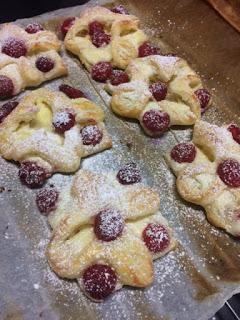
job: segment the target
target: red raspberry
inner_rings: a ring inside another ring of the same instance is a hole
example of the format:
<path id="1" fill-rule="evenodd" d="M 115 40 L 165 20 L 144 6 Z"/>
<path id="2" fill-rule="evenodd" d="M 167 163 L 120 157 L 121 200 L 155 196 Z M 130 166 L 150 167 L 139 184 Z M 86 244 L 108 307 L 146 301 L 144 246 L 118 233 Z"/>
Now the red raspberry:
<path id="1" fill-rule="evenodd" d="M 70 98 L 72 99 L 83 98 L 87 98 L 85 94 L 80 90 L 71 86 L 70 86 L 66 84 L 62 84 L 59 86 L 59 90 L 64 93 Z"/>
<path id="2" fill-rule="evenodd" d="M 61 32 L 63 36 L 64 37 L 65 37 L 67 33 L 74 23 L 74 22 L 76 18 L 77 17 L 69 17 L 65 20 L 64 21 L 61 26 Z"/>
<path id="3" fill-rule="evenodd" d="M 10 101 L 6 103 L 1 106 L 0 111 L 0 123 L 2 123 L 7 116 L 14 110 L 12 109 L 15 109 L 18 104 L 18 102 L 16 101 Z"/>
<path id="4" fill-rule="evenodd" d="M 240 164 L 237 160 L 231 159 L 227 159 L 218 165 L 217 172 L 220 178 L 224 183 L 230 187 L 234 187 L 235 188 L 240 187 Z"/>
<path id="5" fill-rule="evenodd" d="M 110 43 L 111 39 L 110 35 L 109 35 L 104 32 L 95 32 L 95 34 L 94 32 L 92 36 L 91 34 L 91 40 L 94 46 L 98 47 L 97 48 L 106 46 L 107 45 Z"/>
<path id="6" fill-rule="evenodd" d="M 144 42 L 138 49 L 138 57 L 144 57 L 152 55 L 159 55 L 161 54 L 160 49 L 155 46 L 154 46 L 148 42 Z"/>
<path id="7" fill-rule="evenodd" d="M 12 81 L 9 77 L 2 75 L 0 75 L 0 99 L 4 99 L 9 98 L 13 95 L 14 89 L 14 85 Z"/>
<path id="8" fill-rule="evenodd" d="M 89 125 L 84 127 L 83 127 L 80 132 L 81 133 L 83 145 L 90 145 L 94 146 L 100 143 L 103 137 L 103 133 L 102 132 L 98 127 L 97 125 Z"/>
<path id="9" fill-rule="evenodd" d="M 121 236 L 124 226 L 124 220 L 120 212 L 116 210 L 109 208 L 101 210 L 97 215 L 96 215 L 94 223 L 94 230 L 96 237 L 100 240 L 109 242 L 114 240 L 120 236 Z"/>
<path id="10" fill-rule="evenodd" d="M 166 84 L 159 82 L 158 82 L 151 84 L 149 87 L 149 89 L 152 94 L 157 101 L 160 101 L 165 99 L 167 94 L 167 88 Z"/>
<path id="11" fill-rule="evenodd" d="M 240 144 L 240 129 L 237 125 L 233 124 L 231 124 L 228 128 L 228 129 L 232 134 L 233 139 L 239 144 Z"/>
<path id="12" fill-rule="evenodd" d="M 147 111 L 144 113 L 142 121 L 144 126 L 151 134 L 155 136 L 163 134 L 169 127 L 170 123 L 170 119 L 168 113 L 161 111 L 152 109 L 152 110 Z"/>
<path id="13" fill-rule="evenodd" d="M 127 164 L 121 169 L 119 171 L 117 174 L 117 178 L 120 183 L 124 185 L 132 184 L 137 183 L 141 181 L 141 177 L 140 172 L 135 163 L 132 162 Z"/>
<path id="14" fill-rule="evenodd" d="M 53 69 L 54 67 L 54 62 L 51 58 L 43 56 L 42 56 L 38 58 L 37 59 L 35 63 L 36 66 L 38 70 L 40 70 L 42 72 L 46 73 Z"/>
<path id="15" fill-rule="evenodd" d="M 92 67 L 91 74 L 93 79 L 100 82 L 105 82 L 109 79 L 111 78 L 112 72 L 112 67 L 110 63 L 108 62 L 100 62 L 96 64 Z"/>
<path id="16" fill-rule="evenodd" d="M 181 143 L 174 146 L 174 147 L 171 151 L 171 158 L 175 161 L 179 163 L 185 163 L 185 162 L 189 163 L 193 162 L 196 156 L 196 148 L 193 144 L 187 143 Z"/>
<path id="17" fill-rule="evenodd" d="M 55 131 L 59 134 L 64 134 L 66 130 L 67 131 L 70 130 L 75 124 L 75 115 L 72 113 L 68 111 L 60 111 L 56 113 L 53 118 L 53 125 L 55 129 Z"/>
<path id="18" fill-rule="evenodd" d="M 163 251 L 168 247 L 170 242 L 170 238 L 168 232 L 165 227 L 157 223 L 149 223 L 145 229 L 143 230 L 142 237 L 145 244 L 150 251 L 155 254 Z"/>
<path id="19" fill-rule="evenodd" d="M 199 89 L 194 92 L 198 99 L 201 107 L 201 113 L 204 113 L 205 112 L 211 97 L 211 95 L 208 90 L 207 90 L 203 88 L 201 89 Z"/>
<path id="20" fill-rule="evenodd" d="M 101 264 L 94 264 L 86 269 L 83 274 L 83 279 L 84 289 L 87 295 L 96 300 L 100 300 L 105 298 L 111 294 L 114 290 L 116 286 L 117 280 L 117 276 L 115 272 L 112 268 L 107 265 Z"/>
<path id="21" fill-rule="evenodd" d="M 55 189 L 51 187 L 52 188 L 47 188 L 39 191 L 36 196 L 36 203 L 40 212 L 45 215 L 56 209 L 56 206 L 59 195 L 59 192 Z"/>
<path id="22" fill-rule="evenodd" d="M 27 49 L 25 44 L 23 40 L 18 39 L 14 38 L 11 37 L 4 41 L 3 45 L 2 46 L 2 52 L 9 56 L 13 57 L 14 58 L 18 58 L 22 56 L 25 56 L 27 52 Z"/>
<path id="23" fill-rule="evenodd" d="M 116 86 L 120 84 L 129 82 L 129 77 L 127 73 L 121 70 L 113 70 L 112 73 L 110 80 L 111 84 Z"/>
<path id="24" fill-rule="evenodd" d="M 104 30 L 104 27 L 102 23 L 101 25 L 101 23 L 97 21 L 94 21 L 90 23 L 88 27 L 89 32 L 89 36 L 90 34 L 91 36 L 95 33 L 102 32 L 103 34 Z"/>
<path id="25" fill-rule="evenodd" d="M 26 32 L 30 34 L 33 34 L 43 30 L 45 29 L 38 23 L 30 23 L 32 24 L 28 24 L 25 29 Z"/>
<path id="26" fill-rule="evenodd" d="M 39 166 L 34 162 L 28 161 L 24 161 L 26 162 L 22 162 L 19 171 L 19 177 L 22 183 L 31 188 L 35 188 L 40 187 L 43 185 L 47 178 L 51 177 L 51 173 L 46 171 L 46 169 Z"/>
<path id="27" fill-rule="evenodd" d="M 112 12 L 120 14 L 124 14 L 128 15 L 129 13 L 127 9 L 122 5 L 118 5 L 111 9 Z"/>

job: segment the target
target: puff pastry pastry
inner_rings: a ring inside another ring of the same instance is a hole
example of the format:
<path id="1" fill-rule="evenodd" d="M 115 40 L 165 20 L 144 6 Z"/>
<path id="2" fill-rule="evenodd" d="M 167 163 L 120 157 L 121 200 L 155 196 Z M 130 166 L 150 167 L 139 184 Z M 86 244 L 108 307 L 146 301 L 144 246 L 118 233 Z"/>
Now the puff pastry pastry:
<path id="1" fill-rule="evenodd" d="M 95 7 L 87 8 L 80 16 L 80 17 L 71 22 L 71 26 L 66 35 L 64 43 L 66 48 L 71 52 L 79 57 L 80 60 L 90 72 L 93 66 L 100 62 L 109 62 L 114 67 L 122 69 L 126 68 L 130 61 L 134 58 L 138 56 L 138 47 L 147 40 L 147 38 L 143 31 L 139 29 L 139 19 L 133 15 L 116 13 L 106 8 L 97 6 Z"/>
<path id="2" fill-rule="evenodd" d="M 44 183 L 45 179 L 50 176 L 53 172 L 75 172 L 79 167 L 81 158 L 101 151 L 107 148 L 111 147 L 111 140 L 106 130 L 103 122 L 104 118 L 104 114 L 101 108 L 85 98 L 71 99 L 61 92 L 56 92 L 43 88 L 33 91 L 22 99 L 20 103 L 12 102 L 6 103 L 1 109 L 2 111 L 7 110 L 5 116 L 0 121 L 0 153 L 5 159 L 17 161 L 21 163 L 19 174 L 21 181 L 31 187 L 37 187 Z M 15 108 L 9 109 L 10 103 L 15 103 Z"/>
<path id="3" fill-rule="evenodd" d="M 200 78 L 189 66 L 185 60 L 174 56 L 152 55 L 146 57 L 133 59 L 125 71 L 131 81 L 113 86 L 110 81 L 106 86 L 107 91 L 112 94 L 111 107 L 115 113 L 124 117 L 133 118 L 138 119 L 142 127 L 147 134 L 151 136 L 159 136 L 172 125 L 179 125 L 184 126 L 193 124 L 201 117 L 201 109 L 205 109 L 210 103 L 210 95 L 208 91 L 204 89 Z"/>
<path id="4" fill-rule="evenodd" d="M 8 98 L 17 94 L 27 87 L 33 87 L 37 86 L 45 81 L 67 74 L 67 69 L 63 61 L 58 52 L 61 46 L 61 43 L 53 32 L 40 29 L 33 29 L 33 27 L 28 26 L 26 29 L 27 31 L 16 25 L 9 23 L 2 26 L 0 30 L 0 99 Z"/>
<path id="5" fill-rule="evenodd" d="M 51 267 L 60 277 L 73 279 L 77 278 L 84 292 L 92 299 L 98 301 L 107 297 L 110 293 L 124 285 L 139 287 L 146 287 L 153 281 L 153 260 L 162 256 L 175 247 L 175 241 L 170 228 L 166 220 L 161 215 L 159 211 L 160 200 L 158 194 L 151 189 L 141 184 L 139 175 L 134 164 L 130 163 L 117 173 L 109 173 L 100 175 L 83 169 L 77 173 L 70 188 L 60 191 L 55 210 L 50 213 L 49 218 L 50 225 L 53 229 L 53 235 L 47 250 L 47 256 Z M 43 199 L 40 194 L 39 200 Z"/>
<path id="6" fill-rule="evenodd" d="M 240 129 L 233 125 L 226 127 L 221 127 L 202 121 L 197 121 L 194 128 L 192 143 L 180 143 L 167 153 L 166 157 L 167 161 L 177 177 L 177 188 L 181 196 L 188 201 L 202 206 L 205 208 L 208 220 L 214 225 L 223 229 L 235 236 L 240 236 L 240 138 Z"/>

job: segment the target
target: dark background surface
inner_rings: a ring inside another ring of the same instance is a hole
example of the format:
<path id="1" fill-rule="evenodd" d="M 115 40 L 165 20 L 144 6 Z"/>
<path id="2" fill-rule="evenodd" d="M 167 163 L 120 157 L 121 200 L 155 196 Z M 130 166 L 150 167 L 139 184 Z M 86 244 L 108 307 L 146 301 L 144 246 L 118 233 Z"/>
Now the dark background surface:
<path id="1" fill-rule="evenodd" d="M 89 0 L 57 0 L 29 1 L 19 0 L 21 1 L 5 0 L 0 0 L 0 23 L 11 21 L 21 18 L 25 18 L 40 14 L 45 12 L 62 8 L 67 7 L 73 6 L 86 3 Z M 211 320 L 215 319 L 218 320 L 235 320 L 237 319 L 233 314 L 229 307 L 225 305 Z M 232 297 L 229 302 L 232 307 L 240 317 L 240 294 Z"/>

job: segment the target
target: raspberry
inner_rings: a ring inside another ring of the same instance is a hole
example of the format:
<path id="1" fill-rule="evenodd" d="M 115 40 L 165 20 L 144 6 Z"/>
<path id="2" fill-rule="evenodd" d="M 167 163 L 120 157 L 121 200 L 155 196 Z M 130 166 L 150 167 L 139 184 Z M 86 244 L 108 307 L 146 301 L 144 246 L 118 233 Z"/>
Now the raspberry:
<path id="1" fill-rule="evenodd" d="M 12 81 L 9 77 L 2 75 L 0 75 L 0 99 L 4 99 L 9 98 L 13 95 L 14 89 L 14 85 Z"/>
<path id="2" fill-rule="evenodd" d="M 140 172 L 135 163 L 132 162 L 127 164 L 121 169 L 119 171 L 117 174 L 117 178 L 120 183 L 124 185 L 132 184 L 137 183 L 141 181 L 141 177 Z"/>
<path id="3" fill-rule="evenodd" d="M 138 57 L 143 57 L 151 55 L 159 55 L 161 54 L 160 49 L 154 46 L 148 42 L 144 42 L 138 49 Z"/>
<path id="4" fill-rule="evenodd" d="M 109 44 L 111 40 L 111 37 L 107 34 L 104 32 L 95 32 L 95 34 L 94 32 L 92 36 L 91 34 L 91 40 L 94 46 L 98 47 L 96 48 L 103 47 Z"/>
<path id="5" fill-rule="evenodd" d="M 90 145 L 94 146 L 100 143 L 103 137 L 103 133 L 102 132 L 98 127 L 97 125 L 89 125 L 84 127 L 83 127 L 80 132 L 81 133 L 83 145 Z"/>
<path id="6" fill-rule="evenodd" d="M 171 151 L 171 158 L 175 161 L 179 163 L 183 163 L 185 162 L 189 163 L 193 162 L 196 156 L 196 149 L 194 145 L 193 144 L 185 143 L 181 143 L 174 146 L 174 147 Z"/>
<path id="7" fill-rule="evenodd" d="M 228 129 L 232 134 L 233 139 L 239 144 L 240 144 L 240 129 L 237 125 L 233 124 L 231 124 L 228 128 Z"/>
<path id="8" fill-rule="evenodd" d="M 0 123 L 2 123 L 7 116 L 17 107 L 18 103 L 17 101 L 10 101 L 6 103 L 1 106 L 0 111 Z"/>
<path id="9" fill-rule="evenodd" d="M 96 300 L 100 300 L 105 298 L 111 294 L 114 290 L 116 286 L 117 281 L 117 277 L 115 272 L 110 266 L 102 264 L 94 264 L 86 269 L 83 274 L 83 282 L 85 291 L 87 295 Z"/>
<path id="10" fill-rule="evenodd" d="M 198 99 L 201 107 L 201 112 L 203 113 L 205 112 L 211 97 L 211 95 L 208 90 L 207 90 L 203 88 L 201 89 L 199 89 L 194 92 Z"/>
<path id="11" fill-rule="evenodd" d="M 111 78 L 112 72 L 112 67 L 110 63 L 108 62 L 100 62 L 96 64 L 92 67 L 92 69 L 91 74 L 93 79 L 100 82 L 105 82 L 109 79 Z"/>
<path id="12" fill-rule="evenodd" d="M 71 86 L 70 86 L 66 84 L 62 84 L 59 86 L 59 90 L 64 93 L 70 98 L 72 99 L 83 98 L 87 98 L 85 94 L 80 90 Z"/>
<path id="13" fill-rule="evenodd" d="M 112 73 L 110 80 L 111 84 L 116 86 L 123 83 L 129 82 L 129 77 L 127 73 L 121 70 L 113 70 Z"/>
<path id="14" fill-rule="evenodd" d="M 22 162 L 19 171 L 19 177 L 22 183 L 31 188 L 35 188 L 40 187 L 43 185 L 47 178 L 51 177 L 51 173 L 46 171 L 46 169 L 39 166 L 34 162 L 28 161 L 24 161 L 26 162 Z"/>
<path id="15" fill-rule="evenodd" d="M 96 237 L 100 240 L 109 242 L 114 240 L 119 237 L 122 233 L 124 226 L 124 220 L 120 212 L 116 210 L 107 208 L 109 209 L 106 209 L 102 210 L 96 215 L 94 223 L 94 230 Z"/>
<path id="16" fill-rule="evenodd" d="M 28 24 L 25 29 L 26 32 L 30 34 L 33 34 L 43 30 L 45 29 L 38 23 L 30 23 L 32 24 Z"/>
<path id="17" fill-rule="evenodd" d="M 2 52 L 9 56 L 13 57 L 14 58 L 18 58 L 22 56 L 25 56 L 27 52 L 27 49 L 25 44 L 23 40 L 18 39 L 14 38 L 7 38 L 9 39 L 5 40 L 2 46 Z"/>
<path id="18" fill-rule="evenodd" d="M 145 244 L 149 250 L 153 253 L 159 253 L 165 250 L 169 245 L 170 241 L 168 232 L 165 227 L 159 224 L 155 223 L 149 223 L 145 229 L 143 230 L 142 237 Z"/>
<path id="19" fill-rule="evenodd" d="M 95 33 L 102 32 L 104 32 L 104 28 L 102 24 L 101 23 L 97 21 L 94 21 L 90 23 L 88 27 L 89 32 L 89 36 L 90 34 L 91 36 Z"/>
<path id="20" fill-rule="evenodd" d="M 144 113 L 142 121 L 145 128 L 150 131 L 151 134 L 155 136 L 163 134 L 169 127 L 170 123 L 170 119 L 168 113 L 161 111 L 152 109 L 152 110 L 147 111 Z"/>
<path id="21" fill-rule="evenodd" d="M 218 165 L 217 172 L 221 180 L 227 185 L 235 188 L 240 187 L 240 163 L 237 161 L 233 159 L 227 159 Z"/>
<path id="22" fill-rule="evenodd" d="M 59 193 L 56 189 L 52 188 L 47 188 L 42 190 L 41 190 L 37 193 L 36 198 L 36 203 L 40 212 L 45 215 L 48 215 L 48 213 L 56 209 L 56 206 L 59 195 Z"/>
<path id="23" fill-rule="evenodd" d="M 57 133 L 62 134 L 66 131 L 70 130 L 75 124 L 75 116 L 73 113 L 66 111 L 60 111 L 56 113 L 53 118 L 53 125 Z"/>
<path id="24" fill-rule="evenodd" d="M 149 89 L 152 94 L 157 101 L 159 101 L 164 100 L 167 94 L 167 88 L 166 84 L 159 82 L 158 82 L 151 84 L 149 87 Z"/>
<path id="25" fill-rule="evenodd" d="M 122 5 L 118 5 L 111 9 L 112 12 L 120 14 L 124 14 L 128 15 L 129 13 L 127 9 L 123 6 Z"/>
<path id="26" fill-rule="evenodd" d="M 76 18 L 77 17 L 69 17 L 65 20 L 64 21 L 61 26 L 61 32 L 64 37 L 65 37 L 67 33 L 74 23 L 74 22 Z"/>
<path id="27" fill-rule="evenodd" d="M 35 63 L 36 66 L 38 70 L 40 70 L 42 72 L 46 73 L 53 69 L 54 67 L 54 62 L 51 58 L 43 56 L 42 56 L 38 58 L 37 59 Z"/>

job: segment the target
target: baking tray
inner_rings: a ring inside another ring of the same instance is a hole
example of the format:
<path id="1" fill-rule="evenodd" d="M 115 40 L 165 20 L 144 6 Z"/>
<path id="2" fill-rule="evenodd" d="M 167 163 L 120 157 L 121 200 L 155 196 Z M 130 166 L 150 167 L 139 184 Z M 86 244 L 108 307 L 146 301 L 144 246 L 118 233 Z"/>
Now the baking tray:
<path id="1" fill-rule="evenodd" d="M 1 216 L 0 233 L 1 240 L 0 245 L 0 318 L 6 320 L 60 319 L 69 320 L 96 319 L 135 319 L 147 319 L 206 320 L 211 316 L 235 293 L 240 291 L 240 243 L 209 224 L 201 208 L 183 202 L 177 195 L 174 176 L 168 168 L 163 158 L 164 152 L 178 141 L 188 141 L 191 135 L 191 128 L 185 129 L 175 128 L 166 133 L 162 138 L 154 139 L 145 136 L 136 122 L 117 117 L 108 109 L 109 97 L 100 84 L 93 82 L 77 60 L 63 50 L 64 59 L 69 64 L 69 77 L 44 84 L 50 88 L 57 88 L 62 81 L 75 85 L 85 91 L 91 99 L 102 106 L 106 114 L 106 125 L 113 138 L 113 149 L 83 160 L 82 167 L 98 172 L 117 169 L 128 161 L 134 161 L 139 164 L 146 182 L 158 190 L 161 196 L 161 212 L 170 221 L 179 242 L 178 248 L 160 260 L 155 262 L 155 279 L 152 286 L 144 290 L 135 289 L 126 287 L 113 295 L 103 303 L 97 304 L 90 301 L 81 293 L 76 282 L 59 279 L 49 268 L 45 256 L 45 249 L 50 237 L 50 231 L 46 219 L 38 213 L 34 200 L 36 191 L 27 189 L 21 185 L 17 177 L 17 167 L 11 163 L 0 159 L 0 184 L 1 188 L 0 199 Z M 240 35 L 217 15 L 204 1 L 188 0 L 152 0 L 146 1 L 132 0 L 122 2 L 131 12 L 139 17 L 145 30 L 164 52 L 173 52 L 187 59 L 194 69 L 198 71 L 208 88 L 214 93 L 214 106 L 204 115 L 204 119 L 217 124 L 221 124 L 233 121 L 239 124 L 239 112 Z M 52 30 L 58 31 L 60 21 L 67 16 L 78 15 L 85 5 L 41 15 L 33 19 L 24 19 L 16 22 L 21 25 L 25 25 L 31 21 L 39 21 Z M 49 181 L 59 187 L 71 182 L 72 176 L 56 174 Z M 91 1 L 86 5 L 103 4 L 103 1 Z"/>

